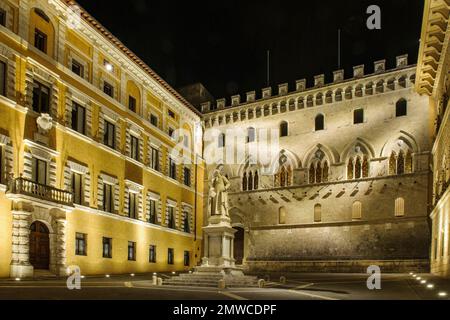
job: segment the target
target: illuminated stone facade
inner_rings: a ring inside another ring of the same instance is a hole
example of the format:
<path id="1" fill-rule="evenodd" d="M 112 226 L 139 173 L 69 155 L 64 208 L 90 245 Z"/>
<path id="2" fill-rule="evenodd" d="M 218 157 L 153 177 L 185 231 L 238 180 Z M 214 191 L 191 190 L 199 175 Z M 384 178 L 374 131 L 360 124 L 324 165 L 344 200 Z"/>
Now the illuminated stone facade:
<path id="1" fill-rule="evenodd" d="M 364 66 L 355 66 L 353 77 L 346 79 L 342 71 L 335 71 L 333 83 L 325 84 L 323 75 L 315 76 L 314 87 L 306 88 L 304 79 L 296 82 L 296 90 L 289 92 L 286 84 L 280 85 L 278 95 L 272 97 L 271 88 L 263 89 L 260 99 L 255 99 L 255 92 L 248 92 L 246 102 L 241 102 L 239 96 L 232 97 L 230 107 L 221 98 L 216 105 L 204 104 L 205 150 L 225 156 L 208 165 L 208 173 L 219 163 L 224 163 L 224 170 L 232 184 L 229 197 L 230 213 L 234 227 L 243 229 L 242 248 L 235 248 L 236 259 L 252 270 L 282 270 L 320 272 L 324 271 L 365 272 L 367 266 L 373 264 L 381 266 L 384 271 L 428 270 L 430 235 L 427 217 L 429 167 L 431 144 L 430 127 L 431 115 L 427 107 L 427 99 L 414 92 L 416 67 L 408 65 L 407 56 L 399 56 L 394 69 L 385 70 L 385 61 L 375 62 L 373 74 L 364 74 Z M 270 138 L 269 145 L 278 142 L 278 153 L 269 163 L 261 164 L 254 153 L 265 142 L 266 129 L 277 131 L 279 138 Z M 230 164 L 226 154 L 245 149 L 245 157 Z M 230 130 L 240 128 L 245 134 L 236 139 Z"/>

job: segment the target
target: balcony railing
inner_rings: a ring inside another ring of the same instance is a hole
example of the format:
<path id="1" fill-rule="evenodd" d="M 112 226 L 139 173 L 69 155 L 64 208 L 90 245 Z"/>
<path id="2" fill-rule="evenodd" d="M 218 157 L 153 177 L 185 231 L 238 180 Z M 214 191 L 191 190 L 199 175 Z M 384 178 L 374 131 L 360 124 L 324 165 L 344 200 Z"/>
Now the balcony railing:
<path id="1" fill-rule="evenodd" d="M 31 180 L 20 177 L 20 178 L 13 179 L 9 189 L 9 193 L 18 194 L 29 196 L 63 205 L 69 206 L 73 206 L 73 196 L 72 192 L 62 190 L 49 186 L 37 183 Z"/>

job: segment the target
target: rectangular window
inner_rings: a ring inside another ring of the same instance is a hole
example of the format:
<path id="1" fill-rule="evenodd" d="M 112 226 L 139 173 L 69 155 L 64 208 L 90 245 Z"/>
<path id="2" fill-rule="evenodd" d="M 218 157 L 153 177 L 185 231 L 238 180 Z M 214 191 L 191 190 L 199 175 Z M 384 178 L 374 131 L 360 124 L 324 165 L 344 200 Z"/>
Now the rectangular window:
<path id="1" fill-rule="evenodd" d="M 114 197 L 113 190 L 114 186 L 110 184 L 104 183 L 103 186 L 103 211 L 111 213 L 113 213 L 114 207 Z"/>
<path id="2" fill-rule="evenodd" d="M 358 109 L 354 110 L 354 124 L 360 124 L 364 122 L 364 109 Z"/>
<path id="3" fill-rule="evenodd" d="M 105 81 L 104 83 L 103 90 L 104 93 L 111 97 L 114 97 L 114 87 L 110 84 Z"/>
<path id="4" fill-rule="evenodd" d="M 184 135 L 183 138 L 183 144 L 184 148 L 189 149 L 189 139 L 187 135 Z"/>
<path id="5" fill-rule="evenodd" d="M 75 60 L 72 60 L 72 64 L 71 68 L 72 72 L 81 77 L 84 78 L 84 66 L 82 64 Z"/>
<path id="6" fill-rule="evenodd" d="M 174 207 L 169 206 L 168 209 L 168 219 L 167 224 L 168 228 L 175 229 L 175 220 L 174 211 Z"/>
<path id="7" fill-rule="evenodd" d="M 191 173 L 190 169 L 185 167 L 184 170 L 184 184 L 189 187 L 191 186 Z"/>
<path id="8" fill-rule="evenodd" d="M 136 242 L 129 241 L 128 244 L 128 260 L 131 261 L 136 261 Z"/>
<path id="9" fill-rule="evenodd" d="M 139 144 L 139 140 L 137 137 L 133 136 L 131 136 L 131 151 L 130 149 L 131 154 L 131 158 L 137 161 L 140 161 L 140 155 L 139 148 L 140 150 Z"/>
<path id="10" fill-rule="evenodd" d="M 103 237 L 103 242 L 102 240 L 103 247 L 102 251 L 103 255 L 103 258 L 112 258 L 112 240 L 111 238 Z"/>
<path id="11" fill-rule="evenodd" d="M 73 194 L 74 200 L 73 198 L 74 203 L 79 205 L 83 205 L 84 200 L 83 193 L 83 177 L 81 174 L 73 172 L 72 175 L 72 186 Z"/>
<path id="12" fill-rule="evenodd" d="M 150 153 L 151 151 L 150 166 L 151 168 L 157 171 L 159 171 L 159 150 L 158 150 L 155 148 L 151 147 Z"/>
<path id="13" fill-rule="evenodd" d="M 82 233 L 76 233 L 75 244 L 75 254 L 81 256 L 86 256 L 87 254 L 87 235 Z"/>
<path id="14" fill-rule="evenodd" d="M 185 267 L 189 267 L 190 265 L 190 252 L 188 251 L 184 251 L 184 265 Z"/>
<path id="15" fill-rule="evenodd" d="M 175 113 L 171 110 L 169 108 L 168 113 L 169 117 L 173 118 L 174 120 L 175 118 Z"/>
<path id="16" fill-rule="evenodd" d="M 33 178 L 33 181 L 39 184 L 43 185 L 47 185 L 47 162 L 36 158 L 34 158 Z"/>
<path id="17" fill-rule="evenodd" d="M 149 250 L 149 262 L 152 263 L 156 263 L 156 246 L 154 245 L 150 245 Z"/>
<path id="18" fill-rule="evenodd" d="M 152 114 L 150 116 L 150 122 L 153 126 L 158 127 L 158 117 L 156 115 Z"/>
<path id="19" fill-rule="evenodd" d="M 0 10 L 0 25 L 5 26 L 6 26 L 6 14 L 5 10 L 1 9 Z"/>
<path id="20" fill-rule="evenodd" d="M 173 265 L 174 263 L 174 249 L 172 248 L 168 248 L 168 263 L 169 265 Z"/>
<path id="21" fill-rule="evenodd" d="M 49 113 L 50 97 L 50 89 L 47 87 L 38 82 L 34 82 L 33 85 L 33 98 L 32 103 L 33 111 L 37 112 L 38 113 Z"/>
<path id="22" fill-rule="evenodd" d="M 34 40 L 34 46 L 41 51 L 45 53 L 47 53 L 47 35 L 38 29 L 36 27 L 35 31 Z"/>
<path id="23" fill-rule="evenodd" d="M 154 224 L 156 224 L 156 213 L 157 215 L 156 208 L 156 201 L 154 200 L 150 200 L 149 205 L 148 222 Z"/>
<path id="24" fill-rule="evenodd" d="M 136 219 L 138 218 L 137 211 L 137 196 L 139 196 L 135 193 L 129 192 L 129 201 L 128 212 L 128 216 L 131 218 Z"/>
<path id="25" fill-rule="evenodd" d="M 131 110 L 132 112 L 136 112 L 136 99 L 134 97 L 130 96 L 129 97 L 129 104 L 128 102 L 129 110 Z"/>
<path id="26" fill-rule="evenodd" d="M 0 61 L 0 95 L 6 96 L 6 80 L 7 76 L 6 71 L 6 65 L 4 62 Z"/>
<path id="27" fill-rule="evenodd" d="M 84 135 L 85 135 L 85 131 L 86 113 L 86 109 L 80 105 L 74 102 L 72 108 L 72 129 Z"/>
<path id="28" fill-rule="evenodd" d="M 170 158 L 169 159 L 169 177 L 176 180 L 176 165 L 175 161 Z"/>
<path id="29" fill-rule="evenodd" d="M 113 149 L 115 149 L 115 125 L 107 121 L 105 121 L 104 124 L 104 144 L 109 147 Z"/>
<path id="30" fill-rule="evenodd" d="M 168 131 L 168 135 L 173 139 L 175 138 L 174 135 L 174 129 L 169 127 Z"/>

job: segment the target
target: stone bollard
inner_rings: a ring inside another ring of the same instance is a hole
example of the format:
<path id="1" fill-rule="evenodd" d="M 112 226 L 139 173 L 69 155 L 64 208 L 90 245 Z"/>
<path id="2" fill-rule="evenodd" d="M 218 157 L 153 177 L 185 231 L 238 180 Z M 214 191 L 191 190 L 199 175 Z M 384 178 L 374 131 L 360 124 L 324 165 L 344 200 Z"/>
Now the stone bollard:
<path id="1" fill-rule="evenodd" d="M 220 279 L 218 282 L 218 289 L 225 289 L 226 286 L 225 281 L 224 279 Z"/>
<path id="2" fill-rule="evenodd" d="M 268 282 L 270 281 L 270 275 L 265 275 L 264 278 L 265 281 Z"/>
<path id="3" fill-rule="evenodd" d="M 159 277 L 157 279 L 157 286 L 162 286 L 163 284 L 163 279 Z"/>
<path id="4" fill-rule="evenodd" d="M 280 283 L 285 284 L 286 282 L 286 277 L 285 276 L 281 276 L 280 279 Z"/>
<path id="5" fill-rule="evenodd" d="M 260 288 L 264 288 L 265 284 L 265 280 L 263 279 L 259 279 L 258 282 L 258 287 Z"/>
<path id="6" fill-rule="evenodd" d="M 156 275 L 153 275 L 152 279 L 152 283 L 153 285 L 157 285 L 158 284 L 157 279 L 158 279 Z"/>

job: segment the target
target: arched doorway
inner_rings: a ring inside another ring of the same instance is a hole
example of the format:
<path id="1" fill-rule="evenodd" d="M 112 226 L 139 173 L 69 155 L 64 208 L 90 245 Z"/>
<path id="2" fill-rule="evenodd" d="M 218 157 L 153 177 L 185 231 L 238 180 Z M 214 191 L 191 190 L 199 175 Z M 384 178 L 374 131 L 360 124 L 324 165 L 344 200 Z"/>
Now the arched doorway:
<path id="1" fill-rule="evenodd" d="M 237 231 L 235 234 L 234 242 L 234 246 L 233 251 L 234 249 L 234 254 L 235 264 L 238 265 L 242 265 L 243 261 L 244 253 L 244 229 L 240 227 L 234 227 Z"/>
<path id="2" fill-rule="evenodd" d="M 43 222 L 35 221 L 30 228 L 30 244 L 29 242 L 30 249 L 29 253 L 30 257 L 30 263 L 33 265 L 34 269 L 42 269 L 49 270 L 50 252 L 50 246 L 49 231 L 47 227 Z"/>

